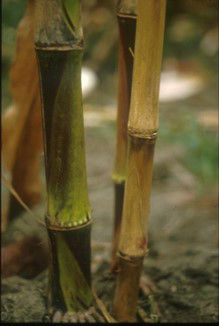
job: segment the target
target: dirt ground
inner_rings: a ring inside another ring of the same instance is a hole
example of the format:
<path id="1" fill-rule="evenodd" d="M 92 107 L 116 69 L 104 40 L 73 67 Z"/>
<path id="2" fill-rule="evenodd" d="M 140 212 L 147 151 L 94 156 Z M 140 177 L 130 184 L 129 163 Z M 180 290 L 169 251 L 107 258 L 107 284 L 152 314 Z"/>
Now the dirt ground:
<path id="1" fill-rule="evenodd" d="M 153 284 L 150 296 L 140 295 L 139 304 L 147 313 L 151 308 L 148 300 L 152 298 L 157 304 L 160 312 L 156 309 L 160 322 L 218 322 L 218 224 L 217 189 L 213 187 L 200 191 L 199 181 L 182 163 L 182 158 L 186 155 L 184 150 L 177 142 L 164 145 L 158 140 L 155 155 L 155 162 L 149 232 L 149 255 L 145 258 L 143 274 Z M 89 194 L 91 203 L 93 220 L 92 241 L 93 252 L 92 257 L 93 283 L 99 297 L 106 303 L 111 303 L 113 296 L 114 281 L 108 274 L 110 261 L 113 218 L 113 206 L 114 196 L 111 176 L 114 162 L 115 131 L 114 115 L 109 105 L 94 109 L 91 105 L 85 112 L 87 162 Z M 33 277 L 26 272 L 6 278 L 2 282 L 2 321 L 9 322 L 41 322 L 45 311 L 47 280 L 47 270 Z M 16 240 L 31 236 L 40 236 L 42 246 L 46 246 L 47 241 L 45 229 L 28 213 L 24 213 L 11 223 L 7 232 L 2 238 L 2 247 Z M 205 102 L 200 94 L 193 98 L 193 108 L 199 107 L 198 103 L 202 102 L 202 108 L 209 108 L 209 97 Z M 45 199 L 42 204 L 35 208 L 34 213 L 43 219 L 45 203 Z M 161 117 L 177 105 L 179 108 L 179 103 L 172 103 L 167 109 L 165 105 L 161 105 Z M 95 112 L 104 117 L 99 124 L 95 119 L 93 124 L 90 114 L 95 116 Z"/>

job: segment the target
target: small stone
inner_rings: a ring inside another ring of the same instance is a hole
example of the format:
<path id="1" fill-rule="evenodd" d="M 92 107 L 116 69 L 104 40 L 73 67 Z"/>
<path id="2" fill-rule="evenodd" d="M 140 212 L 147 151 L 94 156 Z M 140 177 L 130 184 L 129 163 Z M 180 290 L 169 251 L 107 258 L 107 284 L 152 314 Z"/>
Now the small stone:
<path id="1" fill-rule="evenodd" d="M 172 287 L 171 285 L 171 291 L 175 293 L 176 291 L 177 293 L 177 288 L 174 284 Z"/>
<path id="2" fill-rule="evenodd" d="M 62 319 L 62 315 L 61 311 L 57 310 L 59 311 L 56 311 L 53 317 L 53 322 L 60 322 Z"/>
<path id="3" fill-rule="evenodd" d="M 82 312 L 78 312 L 77 314 L 79 323 L 85 323 L 86 322 L 84 314 Z"/>

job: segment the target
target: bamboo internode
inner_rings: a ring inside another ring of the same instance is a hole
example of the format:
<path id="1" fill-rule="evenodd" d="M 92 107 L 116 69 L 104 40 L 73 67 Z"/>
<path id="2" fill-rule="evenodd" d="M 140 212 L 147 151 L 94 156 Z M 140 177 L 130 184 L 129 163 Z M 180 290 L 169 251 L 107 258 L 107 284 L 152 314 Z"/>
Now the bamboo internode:
<path id="1" fill-rule="evenodd" d="M 153 162 L 154 146 L 154 142 L 150 142 L 132 137 L 130 137 L 130 143 L 128 159 L 127 179 L 125 189 L 125 193 L 123 213 L 119 247 L 120 252 L 127 256 L 144 256 L 147 251 L 147 231 L 150 202 L 150 198 L 152 179 Z"/>
<path id="2" fill-rule="evenodd" d="M 35 2 L 35 45 L 40 71 L 43 108 L 44 140 L 47 185 L 48 203 L 48 209 L 47 214 L 50 218 L 51 225 L 58 227 L 78 227 L 78 225 L 86 225 L 90 218 L 90 209 L 87 190 L 87 179 L 85 161 L 85 150 L 83 116 L 81 82 L 81 67 L 83 51 L 83 38 L 80 17 L 80 0 L 75 0 L 70 3 L 75 11 L 68 10 L 69 1 L 64 1 L 52 0 L 50 1 L 40 0 Z"/>
<path id="3" fill-rule="evenodd" d="M 135 61 L 133 75 L 134 83 L 132 89 L 131 103 L 128 126 L 129 135 L 140 138 L 151 139 L 155 139 L 159 125 L 159 111 L 158 107 L 159 95 L 160 76 L 162 53 L 163 43 L 166 0 L 139 0 L 138 12 L 137 29 L 142 33 L 136 33 L 135 52 Z"/>

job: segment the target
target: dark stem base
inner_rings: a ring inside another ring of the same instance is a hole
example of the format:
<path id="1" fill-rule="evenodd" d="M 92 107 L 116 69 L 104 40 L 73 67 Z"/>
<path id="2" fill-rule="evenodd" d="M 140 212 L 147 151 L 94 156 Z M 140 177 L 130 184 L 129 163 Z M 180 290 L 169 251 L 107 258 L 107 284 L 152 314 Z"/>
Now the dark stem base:
<path id="1" fill-rule="evenodd" d="M 89 224 L 77 229 L 66 230 L 64 231 L 60 229 L 59 231 L 48 228 L 48 232 L 50 243 L 50 254 L 51 252 L 49 268 L 49 306 L 57 310 L 75 312 L 89 308 L 92 303 L 91 280 L 91 273 L 90 269 L 91 263 L 91 256 L 90 237 L 91 225 Z"/>
<path id="2" fill-rule="evenodd" d="M 116 268 L 116 253 L 118 249 L 119 240 L 121 223 L 122 216 L 123 202 L 124 196 L 125 182 L 121 182 L 123 183 L 115 183 L 114 188 L 114 194 L 115 198 L 114 201 L 115 205 L 114 212 L 114 231 L 113 235 L 112 252 L 112 259 L 111 272 L 113 272 Z"/>

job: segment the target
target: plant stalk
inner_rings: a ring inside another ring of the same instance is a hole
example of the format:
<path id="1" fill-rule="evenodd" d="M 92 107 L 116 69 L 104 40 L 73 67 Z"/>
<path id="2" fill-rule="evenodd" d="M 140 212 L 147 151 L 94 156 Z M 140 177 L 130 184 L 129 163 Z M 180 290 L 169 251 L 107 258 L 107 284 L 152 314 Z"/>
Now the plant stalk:
<path id="1" fill-rule="evenodd" d="M 136 0 L 119 0 L 117 6 L 117 16 L 119 31 L 119 48 L 118 71 L 119 78 L 118 87 L 118 99 L 117 122 L 116 154 L 115 161 L 115 165 L 113 174 L 115 203 L 114 210 L 114 225 L 112 251 L 112 264 L 111 268 L 112 270 L 116 269 L 116 255 L 120 232 L 121 221 L 123 204 L 127 165 L 127 158 L 128 138 L 127 129 L 131 92 L 133 64 L 133 56 L 135 39 L 136 21 Z"/>
<path id="2" fill-rule="evenodd" d="M 131 322 L 136 320 L 136 313 L 139 288 L 139 282 L 142 269 L 143 260 L 148 251 L 147 246 L 147 233 L 152 180 L 153 160 L 155 143 L 158 127 L 158 111 L 159 89 L 162 55 L 166 1 L 162 0 L 139 0 L 137 10 L 138 16 L 137 20 L 132 89 L 130 110 L 128 126 L 128 132 L 130 140 L 128 153 L 127 174 L 127 178 L 125 187 L 124 206 L 123 210 L 118 255 L 119 259 L 118 264 L 118 270 L 113 307 L 115 318 L 120 322 Z"/>
<path id="3" fill-rule="evenodd" d="M 78 311 L 89 307 L 92 302 L 90 260 L 90 230 L 91 224 L 90 207 L 88 198 L 86 169 L 81 82 L 81 67 L 83 51 L 83 38 L 80 20 L 80 0 L 67 1 L 49 0 L 37 0 L 35 10 L 35 44 L 40 74 L 43 117 L 45 164 L 47 187 L 47 212 L 46 221 L 50 243 L 51 252 L 50 267 L 50 285 L 49 306 L 66 311 Z"/>

